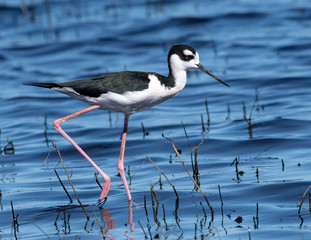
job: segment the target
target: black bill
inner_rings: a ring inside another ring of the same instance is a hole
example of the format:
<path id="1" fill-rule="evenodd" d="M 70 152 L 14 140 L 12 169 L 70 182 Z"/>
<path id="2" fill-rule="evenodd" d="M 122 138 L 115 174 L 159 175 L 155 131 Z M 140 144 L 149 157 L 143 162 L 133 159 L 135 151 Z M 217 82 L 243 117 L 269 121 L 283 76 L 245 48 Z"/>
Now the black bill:
<path id="1" fill-rule="evenodd" d="M 231 87 L 229 85 L 217 77 L 205 68 L 200 64 L 197 64 L 198 68 L 199 69 L 204 72 L 206 73 L 221 83 L 227 86 L 227 87 Z"/>

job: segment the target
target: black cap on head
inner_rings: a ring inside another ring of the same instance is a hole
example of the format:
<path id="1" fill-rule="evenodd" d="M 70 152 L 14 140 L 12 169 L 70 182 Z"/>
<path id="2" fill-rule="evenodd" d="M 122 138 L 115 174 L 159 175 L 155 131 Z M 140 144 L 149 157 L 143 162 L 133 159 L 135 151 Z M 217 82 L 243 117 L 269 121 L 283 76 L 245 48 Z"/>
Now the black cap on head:
<path id="1" fill-rule="evenodd" d="M 184 61 L 188 61 L 187 60 L 184 54 L 184 50 L 186 50 L 186 49 L 190 51 L 195 55 L 196 54 L 196 50 L 190 46 L 186 45 L 176 45 L 172 46 L 169 52 L 168 57 L 168 61 L 169 63 L 170 57 L 171 55 L 176 54 Z"/>

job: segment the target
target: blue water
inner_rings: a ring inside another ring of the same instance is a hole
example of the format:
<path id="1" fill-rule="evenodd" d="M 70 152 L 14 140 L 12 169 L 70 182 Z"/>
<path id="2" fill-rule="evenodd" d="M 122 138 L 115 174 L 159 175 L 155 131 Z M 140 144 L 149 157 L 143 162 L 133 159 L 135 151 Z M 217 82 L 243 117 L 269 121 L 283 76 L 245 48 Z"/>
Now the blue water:
<path id="1" fill-rule="evenodd" d="M 1 0 L 0 5 L 1 156 L 0 189 L 0 239 L 7 239 L 158 239 L 310 239 L 311 218 L 307 196 L 299 214 L 298 202 L 311 183 L 311 97 L 310 93 L 311 79 L 311 8 L 308 0 L 242 1 L 148 1 L 24 0 Z M 201 72 L 193 70 L 189 73 L 187 86 L 177 97 L 144 112 L 131 115 L 125 158 L 125 164 L 134 204 L 129 206 L 117 168 L 123 120 L 123 115 L 97 110 L 63 124 L 63 127 L 112 179 L 111 190 L 104 205 L 97 204 L 100 189 L 94 178 L 95 170 L 66 140 L 55 131 L 52 124 L 54 120 L 83 109 L 88 105 L 53 91 L 21 85 L 26 82 L 59 82 L 86 78 L 109 72 L 126 70 L 152 71 L 167 75 L 167 53 L 171 45 L 183 42 L 199 50 L 201 64 L 232 86 L 228 88 Z M 191 160 L 197 159 L 200 186 L 214 210 L 213 216 L 202 194 L 195 187 L 169 141 L 161 135 L 173 140 L 192 176 L 193 171 Z M 60 150 L 75 189 L 90 218 L 87 219 L 70 185 L 53 143 L 54 142 Z M 159 184 L 160 173 L 146 156 L 152 159 L 174 185 L 179 196 L 177 205 L 175 192 L 163 175 Z M 55 174 L 55 168 L 71 197 L 70 201 Z M 197 156 L 190 151 L 203 139 L 203 143 L 198 147 Z M 150 185 L 154 185 L 158 203 L 153 199 Z M 17 218 L 14 225 L 11 208 L 11 201 Z M 202 119 L 207 130 L 203 134 Z M 131 213 L 133 224 L 128 224 Z M 181 121 L 187 129 L 187 138 Z M 235 159 L 239 160 L 236 171 Z"/>

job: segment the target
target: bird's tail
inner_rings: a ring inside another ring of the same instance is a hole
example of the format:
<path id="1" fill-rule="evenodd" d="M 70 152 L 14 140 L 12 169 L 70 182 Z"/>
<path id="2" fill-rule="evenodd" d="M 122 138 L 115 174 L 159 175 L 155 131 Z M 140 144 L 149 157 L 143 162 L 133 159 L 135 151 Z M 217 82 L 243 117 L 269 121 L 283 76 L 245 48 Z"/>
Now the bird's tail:
<path id="1" fill-rule="evenodd" d="M 59 87 L 59 85 L 55 83 L 25 83 L 22 85 L 28 85 L 33 86 L 46 88 L 50 88 L 50 89 L 54 87 Z"/>

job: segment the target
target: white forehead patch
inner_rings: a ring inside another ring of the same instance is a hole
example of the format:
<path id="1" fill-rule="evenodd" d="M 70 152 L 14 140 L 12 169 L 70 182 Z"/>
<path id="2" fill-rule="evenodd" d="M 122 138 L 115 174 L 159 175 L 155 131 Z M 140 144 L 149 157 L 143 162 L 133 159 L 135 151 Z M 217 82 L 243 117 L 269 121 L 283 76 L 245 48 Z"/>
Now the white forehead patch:
<path id="1" fill-rule="evenodd" d="M 193 52 L 189 51 L 191 50 L 185 49 L 183 52 L 185 56 L 189 55 L 193 55 Z"/>

